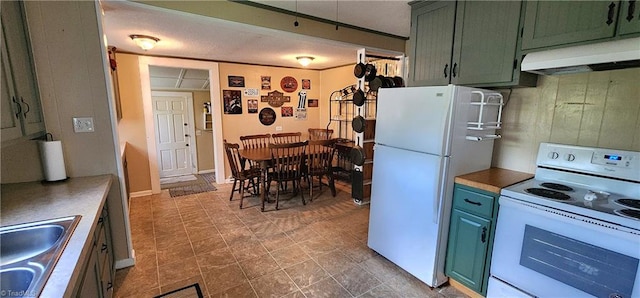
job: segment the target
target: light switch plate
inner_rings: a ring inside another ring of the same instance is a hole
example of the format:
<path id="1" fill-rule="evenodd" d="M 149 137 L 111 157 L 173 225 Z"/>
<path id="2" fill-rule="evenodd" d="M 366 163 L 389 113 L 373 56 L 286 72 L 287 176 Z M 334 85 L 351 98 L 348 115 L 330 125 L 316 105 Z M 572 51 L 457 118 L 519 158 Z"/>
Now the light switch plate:
<path id="1" fill-rule="evenodd" d="M 277 131 L 282 131 L 282 126 L 276 126 L 275 129 Z"/>
<path id="2" fill-rule="evenodd" d="M 93 117 L 75 117 L 74 116 L 73 121 L 74 132 L 78 133 L 85 132 L 94 132 L 94 126 Z"/>

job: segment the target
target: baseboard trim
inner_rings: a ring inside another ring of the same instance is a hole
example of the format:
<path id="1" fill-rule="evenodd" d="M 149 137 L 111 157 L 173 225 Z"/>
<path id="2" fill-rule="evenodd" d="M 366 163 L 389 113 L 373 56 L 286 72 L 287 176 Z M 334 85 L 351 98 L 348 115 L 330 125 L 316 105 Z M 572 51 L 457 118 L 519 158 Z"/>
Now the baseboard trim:
<path id="1" fill-rule="evenodd" d="M 484 298 L 482 295 L 466 287 L 466 286 L 455 280 L 450 277 L 449 280 L 449 284 L 464 294 L 471 298 Z"/>
<path id="2" fill-rule="evenodd" d="M 130 196 L 130 198 L 140 197 L 152 195 L 153 194 L 152 190 L 144 190 L 146 191 L 133 192 L 129 194 Z"/>
<path id="3" fill-rule="evenodd" d="M 211 170 L 206 170 L 198 171 L 198 174 L 204 174 L 211 173 L 215 173 L 215 169 L 209 169 Z"/>

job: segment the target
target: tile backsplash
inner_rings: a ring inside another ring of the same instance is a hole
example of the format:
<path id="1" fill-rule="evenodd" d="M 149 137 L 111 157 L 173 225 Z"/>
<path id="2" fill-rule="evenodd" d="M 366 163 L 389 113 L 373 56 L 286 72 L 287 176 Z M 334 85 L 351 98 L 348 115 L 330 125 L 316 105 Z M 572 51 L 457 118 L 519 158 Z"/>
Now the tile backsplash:
<path id="1" fill-rule="evenodd" d="M 640 68 L 555 76 L 540 76 L 536 88 L 521 88 L 510 90 L 501 90 L 508 100 L 503 112 L 503 121 L 502 138 L 494 143 L 493 166 L 531 173 L 535 172 L 535 162 L 539 143 L 546 142 L 637 151 L 640 151 Z"/>

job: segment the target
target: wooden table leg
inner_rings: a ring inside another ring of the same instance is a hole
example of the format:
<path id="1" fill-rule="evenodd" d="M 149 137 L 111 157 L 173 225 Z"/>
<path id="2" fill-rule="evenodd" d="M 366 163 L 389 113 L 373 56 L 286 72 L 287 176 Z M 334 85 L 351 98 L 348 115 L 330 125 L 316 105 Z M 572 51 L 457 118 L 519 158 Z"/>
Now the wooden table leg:
<path id="1" fill-rule="evenodd" d="M 260 163 L 262 175 L 262 191 L 260 192 L 261 204 L 261 211 L 264 211 L 265 206 L 265 202 L 268 198 L 267 189 L 267 161 L 263 161 Z"/>

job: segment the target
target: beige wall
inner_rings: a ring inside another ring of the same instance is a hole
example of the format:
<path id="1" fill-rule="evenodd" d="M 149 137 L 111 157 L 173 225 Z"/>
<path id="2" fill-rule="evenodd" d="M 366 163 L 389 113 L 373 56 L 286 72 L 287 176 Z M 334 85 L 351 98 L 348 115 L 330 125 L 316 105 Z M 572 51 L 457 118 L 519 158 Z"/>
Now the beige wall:
<path id="1" fill-rule="evenodd" d="M 318 71 L 310 70 L 237 64 L 225 63 L 220 63 L 220 83 L 223 90 L 243 90 L 243 88 L 228 87 L 227 79 L 229 75 L 245 77 L 245 88 L 261 88 L 261 76 L 271 76 L 271 90 L 260 90 L 260 95 L 265 95 L 269 92 L 276 90 L 284 92 L 280 85 L 281 79 L 286 76 L 293 76 L 298 82 L 298 89 L 290 94 L 285 92 L 285 96 L 290 96 L 290 102 L 283 103 L 283 107 L 293 107 L 295 112 L 298 102 L 298 93 L 301 89 L 301 79 L 311 79 L 311 89 L 307 90 L 307 99 L 320 99 L 320 76 Z M 223 114 L 223 136 L 228 142 L 239 143 L 239 137 L 242 135 L 287 132 L 302 132 L 305 139 L 309 128 L 319 127 L 319 108 L 307 108 L 307 119 L 300 121 L 293 117 L 281 117 L 281 107 L 271 107 L 276 113 L 276 120 L 271 126 L 266 126 L 260 123 L 258 114 L 247 114 L 247 99 L 258 99 L 258 111 L 269 106 L 268 102 L 261 102 L 259 97 L 247 97 L 242 94 L 242 114 Z M 276 127 L 281 127 L 283 131 L 276 131 Z"/>
<path id="2" fill-rule="evenodd" d="M 535 161 L 540 142 L 546 142 L 627 150 L 640 151 L 640 85 L 638 79 L 640 75 L 640 68 L 556 76 L 540 76 L 537 88 L 514 89 L 504 110 L 504 128 L 502 132 L 503 138 L 495 143 L 493 162 L 494 166 L 531 173 L 535 172 Z"/>
<path id="3" fill-rule="evenodd" d="M 329 121 L 330 114 L 329 101 L 332 92 L 338 90 L 342 89 L 358 82 L 353 73 L 354 65 L 348 65 L 346 66 L 325 70 L 320 72 L 320 76 L 322 83 L 322 87 L 321 91 L 322 95 L 322 99 L 319 104 L 321 113 L 320 122 L 320 128 L 326 128 Z M 334 137 L 339 137 L 335 122 L 329 127 L 334 129 Z M 354 54 L 354 62 L 355 60 L 355 52 Z M 333 111 L 334 115 L 337 111 Z"/>
<path id="4" fill-rule="evenodd" d="M 194 114 L 196 133 L 196 138 L 198 161 L 198 168 L 199 172 L 209 172 L 215 169 L 215 164 L 213 152 L 213 132 L 210 130 L 204 130 L 204 122 L 203 107 L 204 103 L 210 101 L 210 93 L 207 91 L 194 91 L 193 93 L 194 107 Z M 200 135 L 198 135 L 198 131 L 200 131 Z"/>
<path id="5" fill-rule="evenodd" d="M 126 155 L 127 155 L 129 186 L 129 192 L 133 193 L 147 190 L 151 190 L 151 183 L 149 175 L 149 164 L 148 159 L 143 105 L 138 60 L 138 55 L 116 53 L 117 67 L 120 97 L 122 113 L 122 117 L 118 123 L 118 128 L 120 140 L 128 143 Z"/>

